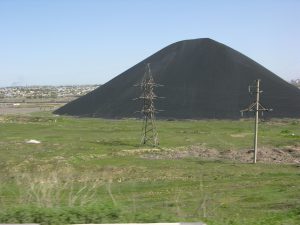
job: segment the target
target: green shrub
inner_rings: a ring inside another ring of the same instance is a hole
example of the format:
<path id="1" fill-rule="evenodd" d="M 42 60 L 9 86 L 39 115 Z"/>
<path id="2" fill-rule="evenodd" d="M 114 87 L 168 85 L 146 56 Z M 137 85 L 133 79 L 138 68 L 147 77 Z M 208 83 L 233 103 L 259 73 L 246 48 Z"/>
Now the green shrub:
<path id="1" fill-rule="evenodd" d="M 9 209 L 0 213 L 0 223 L 38 223 L 43 225 L 54 224 L 94 223 L 109 223 L 114 222 L 118 220 L 120 216 L 120 210 L 115 207 L 108 205 L 89 205 L 91 206 L 71 207 L 47 208 L 41 208 L 33 206 L 27 206 Z"/>

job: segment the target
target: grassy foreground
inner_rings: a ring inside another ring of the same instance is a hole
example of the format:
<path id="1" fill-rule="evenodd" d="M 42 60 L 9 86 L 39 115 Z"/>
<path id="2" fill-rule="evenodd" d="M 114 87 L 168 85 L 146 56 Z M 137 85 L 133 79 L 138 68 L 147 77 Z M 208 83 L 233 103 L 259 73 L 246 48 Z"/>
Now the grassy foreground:
<path id="1" fill-rule="evenodd" d="M 239 121 L 157 121 L 161 146 L 158 150 L 139 146 L 141 122 L 136 120 L 111 120 L 58 117 L 48 114 L 26 116 L 0 116 L 0 223 L 34 222 L 45 224 L 135 222 L 203 221 L 209 224 L 300 224 L 300 164 L 274 164 L 260 162 L 254 165 L 237 161 L 217 159 L 209 159 L 187 155 L 179 157 L 181 152 L 191 148 L 212 149 L 222 152 L 231 150 L 238 151 L 245 149 L 251 149 L 253 124 L 251 120 Z M 284 149 L 289 146 L 300 147 L 300 120 L 272 120 L 260 124 L 259 147 Z M 32 139 L 40 140 L 41 144 L 27 144 L 26 141 Z"/>

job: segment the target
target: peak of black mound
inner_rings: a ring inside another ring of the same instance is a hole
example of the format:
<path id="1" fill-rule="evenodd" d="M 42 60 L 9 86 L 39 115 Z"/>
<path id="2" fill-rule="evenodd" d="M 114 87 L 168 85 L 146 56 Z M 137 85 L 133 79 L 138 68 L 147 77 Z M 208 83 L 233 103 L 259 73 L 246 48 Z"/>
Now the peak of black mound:
<path id="1" fill-rule="evenodd" d="M 240 117 L 240 110 L 248 106 L 252 101 L 248 91 L 248 85 L 258 78 L 262 80 L 261 86 L 264 91 L 261 98 L 261 103 L 267 107 L 275 110 L 268 115 L 274 117 L 300 117 L 300 90 L 286 82 L 259 64 L 244 55 L 225 45 L 208 38 L 179 41 L 166 47 L 132 67 L 92 92 L 69 103 L 55 111 L 54 113 L 81 116 L 88 116 L 108 118 L 140 117 L 139 113 L 134 113 L 142 108 L 141 102 L 132 100 L 140 95 L 140 89 L 134 85 L 141 83 L 145 70 L 146 63 L 150 63 L 155 82 L 164 86 L 155 89 L 156 94 L 165 98 L 155 101 L 156 108 L 162 111 L 157 114 L 158 118 L 192 119 L 213 118 L 224 118 L 235 119 Z"/>

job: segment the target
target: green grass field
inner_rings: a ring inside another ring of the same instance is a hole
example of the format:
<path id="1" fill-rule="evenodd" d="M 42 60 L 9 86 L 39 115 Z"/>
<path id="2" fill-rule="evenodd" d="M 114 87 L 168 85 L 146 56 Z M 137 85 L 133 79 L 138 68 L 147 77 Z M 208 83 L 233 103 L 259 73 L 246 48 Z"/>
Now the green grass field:
<path id="1" fill-rule="evenodd" d="M 300 224 L 300 163 L 272 163 L 258 159 L 257 165 L 231 158 L 222 159 L 222 154 L 228 152 L 246 152 L 252 148 L 253 120 L 235 121 L 218 120 L 200 121 L 157 121 L 160 141 L 160 147 L 156 149 L 139 145 L 142 121 L 132 119 L 124 120 L 112 120 L 60 117 L 45 112 L 26 116 L 0 116 L 0 223 L 35 222 L 44 224 L 124 222 L 145 222 L 202 221 L 208 224 L 280 224 L 293 225 Z M 294 159 L 300 159 L 300 120 L 287 119 L 266 121 L 260 124 L 259 141 L 259 148 L 264 149 L 285 150 L 292 149 Z M 196 154 L 199 150 L 214 153 L 211 157 L 202 157 Z M 40 140 L 41 144 L 26 144 L 29 139 Z M 215 152 L 223 153 L 217 158 Z"/>

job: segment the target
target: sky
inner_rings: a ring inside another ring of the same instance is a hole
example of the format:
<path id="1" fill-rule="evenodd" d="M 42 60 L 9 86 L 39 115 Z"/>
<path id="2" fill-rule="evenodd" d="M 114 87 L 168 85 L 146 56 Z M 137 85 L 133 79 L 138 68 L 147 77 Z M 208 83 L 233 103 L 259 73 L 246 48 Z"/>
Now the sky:
<path id="1" fill-rule="evenodd" d="M 0 0 L 0 87 L 19 85 L 66 85 L 89 84 L 103 84 L 169 44 L 182 40 L 208 37 L 229 46 L 251 58 L 287 81 L 300 77 L 300 0 L 250 0 L 246 1 L 232 0 L 88 0 Z"/>

